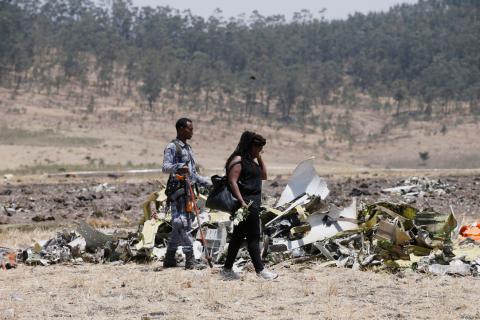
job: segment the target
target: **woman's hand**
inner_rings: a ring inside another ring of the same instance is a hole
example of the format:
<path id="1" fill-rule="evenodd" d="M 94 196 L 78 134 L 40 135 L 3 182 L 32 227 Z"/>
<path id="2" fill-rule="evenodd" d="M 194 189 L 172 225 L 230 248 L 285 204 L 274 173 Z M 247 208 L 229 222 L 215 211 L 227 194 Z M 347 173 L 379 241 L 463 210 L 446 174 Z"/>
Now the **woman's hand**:
<path id="1" fill-rule="evenodd" d="M 261 154 L 263 153 L 263 150 L 260 150 L 257 155 L 257 160 L 261 170 L 261 176 L 262 180 L 266 180 L 267 178 L 267 170 L 264 162 L 263 161 Z"/>

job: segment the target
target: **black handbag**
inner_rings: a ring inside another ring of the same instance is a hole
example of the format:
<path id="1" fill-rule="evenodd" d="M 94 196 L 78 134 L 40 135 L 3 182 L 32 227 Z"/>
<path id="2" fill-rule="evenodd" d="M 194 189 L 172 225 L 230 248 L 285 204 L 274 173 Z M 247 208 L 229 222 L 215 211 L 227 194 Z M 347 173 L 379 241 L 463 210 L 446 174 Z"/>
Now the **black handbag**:
<path id="1" fill-rule="evenodd" d="M 222 176 L 215 175 L 211 177 L 213 188 L 208 197 L 205 204 L 208 208 L 222 211 L 232 213 L 236 212 L 241 206 L 239 201 L 232 194 L 228 185 L 228 181 L 226 176 L 220 177 Z"/>

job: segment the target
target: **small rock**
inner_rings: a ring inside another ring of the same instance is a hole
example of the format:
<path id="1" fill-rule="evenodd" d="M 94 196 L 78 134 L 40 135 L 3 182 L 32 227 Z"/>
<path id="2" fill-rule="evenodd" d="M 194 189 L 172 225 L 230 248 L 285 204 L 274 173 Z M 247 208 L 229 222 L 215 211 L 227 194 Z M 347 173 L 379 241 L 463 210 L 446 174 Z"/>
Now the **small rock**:
<path id="1" fill-rule="evenodd" d="M 16 210 L 11 208 L 3 207 L 3 210 L 6 215 L 10 217 L 14 215 L 16 212 Z"/>
<path id="2" fill-rule="evenodd" d="M 6 189 L 1 191 L 0 190 L 0 195 L 7 196 L 11 195 L 13 192 L 11 189 Z"/>
<path id="3" fill-rule="evenodd" d="M 24 301 L 23 297 L 22 299 L 19 294 L 15 292 L 12 292 L 10 296 L 12 301 Z"/>
<path id="4" fill-rule="evenodd" d="M 15 311 L 12 307 L 11 309 L 7 309 L 2 311 L 2 319 L 14 319 L 15 317 Z"/>
<path id="5" fill-rule="evenodd" d="M 83 201 L 92 201 L 94 198 L 90 195 L 86 196 L 84 195 L 80 195 L 76 197 L 78 200 Z"/>
<path id="6" fill-rule="evenodd" d="M 37 215 L 33 217 L 32 216 L 32 221 L 36 222 L 51 221 L 55 220 L 56 219 L 52 216 L 47 216 Z"/>
<path id="7" fill-rule="evenodd" d="M 371 195 L 371 193 L 367 190 L 362 190 L 357 188 L 353 188 L 349 195 L 350 196 L 356 197 L 364 195 Z"/>
<path id="8" fill-rule="evenodd" d="M 157 266 L 153 268 L 154 273 L 155 272 L 159 272 L 164 271 L 164 270 L 163 266 Z"/>

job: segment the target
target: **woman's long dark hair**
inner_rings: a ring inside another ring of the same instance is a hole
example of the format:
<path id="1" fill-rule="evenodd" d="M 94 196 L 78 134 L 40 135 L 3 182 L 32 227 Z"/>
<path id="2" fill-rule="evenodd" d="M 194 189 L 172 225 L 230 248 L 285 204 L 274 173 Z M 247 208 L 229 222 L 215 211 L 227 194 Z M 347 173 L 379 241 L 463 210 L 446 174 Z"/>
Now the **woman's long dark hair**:
<path id="1" fill-rule="evenodd" d="M 240 140 L 235 150 L 229 157 L 225 165 L 226 172 L 228 170 L 228 166 L 231 161 L 235 156 L 239 156 L 243 159 L 251 159 L 251 151 L 253 146 L 263 147 L 266 143 L 266 139 L 260 135 L 254 132 L 248 131 L 244 131 L 241 136 Z"/>

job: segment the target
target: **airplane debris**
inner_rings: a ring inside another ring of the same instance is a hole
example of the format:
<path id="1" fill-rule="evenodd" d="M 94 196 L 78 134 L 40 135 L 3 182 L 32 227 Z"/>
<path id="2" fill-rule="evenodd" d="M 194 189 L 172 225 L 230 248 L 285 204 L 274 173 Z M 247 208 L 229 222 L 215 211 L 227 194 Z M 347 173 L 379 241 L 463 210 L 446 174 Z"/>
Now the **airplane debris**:
<path id="1" fill-rule="evenodd" d="M 471 250 L 476 240 L 480 240 L 480 225 L 459 226 L 452 209 L 447 213 L 438 212 L 431 208 L 418 208 L 408 204 L 412 198 L 451 192 L 455 187 L 441 181 L 415 177 L 402 181 L 399 185 L 381 190 L 384 195 L 400 195 L 405 200 L 399 203 L 386 200 L 372 203 L 352 198 L 351 204 L 344 208 L 337 206 L 333 200 L 328 198 L 330 192 L 326 181 L 318 176 L 313 166 L 314 162 L 310 159 L 299 163 L 287 185 L 274 205 L 276 199 L 269 199 L 259 214 L 265 235 L 262 257 L 271 264 L 307 263 L 313 261 L 324 266 L 334 266 L 358 270 L 381 269 L 393 271 L 409 267 L 417 271 L 438 275 L 480 275 L 480 250 Z M 130 261 L 161 260 L 165 257 L 166 242 L 171 231 L 170 216 L 165 205 L 166 199 L 163 185 L 159 191 L 151 194 L 143 204 L 143 215 L 138 231 L 108 234 L 96 230 L 85 222 L 78 222 L 76 231 L 59 233 L 52 239 L 37 242 L 30 248 L 23 250 L 20 258 L 25 264 L 46 265 L 58 263 L 99 263 L 108 262 L 116 265 Z M 215 263 L 223 263 L 233 225 L 231 214 L 203 208 L 200 226 L 195 220 L 191 234 L 196 239 L 199 228 L 205 231 L 208 252 Z M 237 272 L 248 267 L 249 255 L 244 247 L 238 254 L 234 268 Z M 194 254 L 196 259 L 204 259 L 205 250 L 199 241 L 194 241 Z M 365 184 L 351 190 L 351 195 L 367 196 L 369 186 Z M 96 193 L 115 191 L 108 184 L 100 184 L 92 190 Z M 4 207 L 2 215 L 15 214 L 16 207 Z M 460 234 L 460 244 L 453 244 L 452 235 L 456 232 Z M 183 259 L 180 248 L 177 257 L 179 261 Z M 94 193 L 87 196 L 94 198 Z"/>

